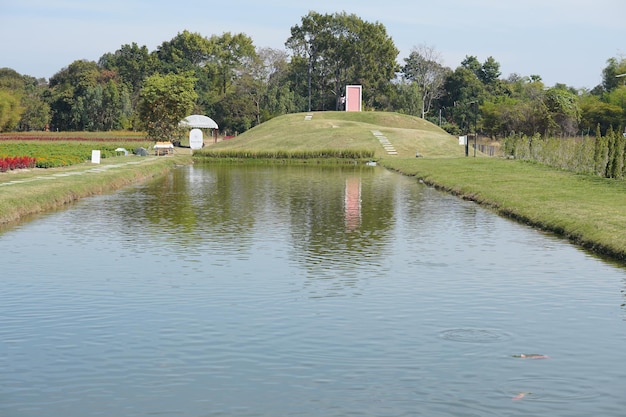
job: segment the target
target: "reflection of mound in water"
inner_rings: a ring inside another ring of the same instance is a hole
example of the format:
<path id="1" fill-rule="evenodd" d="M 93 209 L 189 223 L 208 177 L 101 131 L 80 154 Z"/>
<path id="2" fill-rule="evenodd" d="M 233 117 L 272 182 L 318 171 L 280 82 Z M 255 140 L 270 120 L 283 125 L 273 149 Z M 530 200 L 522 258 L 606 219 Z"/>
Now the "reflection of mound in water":
<path id="1" fill-rule="evenodd" d="M 492 343 L 501 341 L 509 338 L 508 334 L 497 330 L 489 329 L 460 328 L 462 329 L 452 329 L 441 332 L 440 336 L 445 340 L 469 343 Z"/>

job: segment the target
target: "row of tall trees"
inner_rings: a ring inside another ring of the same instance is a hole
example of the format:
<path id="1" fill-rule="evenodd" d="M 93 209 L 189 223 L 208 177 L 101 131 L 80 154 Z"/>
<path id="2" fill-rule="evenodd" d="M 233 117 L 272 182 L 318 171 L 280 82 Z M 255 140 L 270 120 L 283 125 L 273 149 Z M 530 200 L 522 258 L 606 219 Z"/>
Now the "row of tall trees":
<path id="1" fill-rule="evenodd" d="M 439 54 L 431 47 L 421 46 L 415 48 L 405 61 L 402 71 L 403 78 L 417 84 L 420 100 L 419 106 L 423 117 L 440 124 L 452 133 L 476 131 L 495 138 L 518 134 L 533 135 L 538 133 L 544 136 L 571 136 L 579 134 L 594 134 L 596 127 L 600 125 L 600 131 L 604 136 L 610 127 L 623 126 L 626 118 L 626 78 L 621 78 L 626 72 L 626 59 L 610 58 L 603 72 L 603 83 L 592 90 L 579 90 L 560 83 L 550 87 L 545 86 L 539 75 L 521 76 L 513 73 L 507 78 L 501 78 L 500 65 L 492 56 L 481 63 L 475 56 L 467 56 L 454 71 L 443 66 Z"/>
<path id="2" fill-rule="evenodd" d="M 594 132 L 598 124 L 602 134 L 623 124 L 626 113 L 626 76 L 626 59 L 610 58 L 603 72 L 603 83 L 592 90 L 578 90 L 562 84 L 546 87 L 538 75 L 502 77 L 499 63 L 491 56 L 481 63 L 476 56 L 468 56 L 454 69 L 444 66 L 439 52 L 432 46 L 420 45 L 415 47 L 401 65 L 397 62 L 398 51 L 383 24 L 364 21 L 355 15 L 346 13 L 324 14 L 309 12 L 291 31 L 284 50 L 256 47 L 248 35 L 227 33 L 205 37 L 185 30 L 152 51 L 135 43 L 123 45 L 116 51 L 104 54 L 97 62 L 78 60 L 57 72 L 47 82 L 6 69 L 0 69 L 0 130 L 37 130 L 49 127 L 54 130 L 149 130 L 152 135 L 168 135 L 158 120 L 175 120 L 192 112 L 209 115 L 228 133 L 242 132 L 277 115 L 300 111 L 342 109 L 346 84 L 362 84 L 365 109 L 393 111 L 420 116 L 440 125 L 451 133 L 466 133 L 476 130 L 496 138 L 514 134 L 567 136 Z"/>

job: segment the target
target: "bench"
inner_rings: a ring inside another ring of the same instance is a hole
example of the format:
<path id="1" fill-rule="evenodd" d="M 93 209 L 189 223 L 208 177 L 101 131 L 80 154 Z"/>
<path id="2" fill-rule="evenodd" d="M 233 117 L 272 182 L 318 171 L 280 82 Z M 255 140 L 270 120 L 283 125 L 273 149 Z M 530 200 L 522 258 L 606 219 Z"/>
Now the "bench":
<path id="1" fill-rule="evenodd" d="M 156 156 L 167 155 L 172 155 L 174 151 L 174 145 L 170 142 L 156 142 L 156 143 L 153 148 L 154 148 L 155 154 Z"/>

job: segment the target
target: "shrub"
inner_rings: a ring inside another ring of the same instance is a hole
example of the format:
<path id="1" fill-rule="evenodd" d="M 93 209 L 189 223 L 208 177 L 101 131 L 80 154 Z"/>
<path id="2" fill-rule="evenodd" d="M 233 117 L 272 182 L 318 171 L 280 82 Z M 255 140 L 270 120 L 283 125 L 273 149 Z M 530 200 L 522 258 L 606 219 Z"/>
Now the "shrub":
<path id="1" fill-rule="evenodd" d="M 35 167 L 36 163 L 36 158 L 28 156 L 15 156 L 11 157 L 0 157 L 0 172 L 5 172 L 9 170 L 31 168 Z"/>

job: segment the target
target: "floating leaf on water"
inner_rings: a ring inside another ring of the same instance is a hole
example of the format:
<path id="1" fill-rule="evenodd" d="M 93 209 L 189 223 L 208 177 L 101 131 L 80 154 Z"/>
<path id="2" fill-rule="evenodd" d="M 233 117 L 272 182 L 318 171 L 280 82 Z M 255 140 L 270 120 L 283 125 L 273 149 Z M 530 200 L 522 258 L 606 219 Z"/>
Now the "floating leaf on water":
<path id="1" fill-rule="evenodd" d="M 547 359 L 550 357 L 549 356 L 541 354 L 532 353 L 530 354 L 523 354 L 513 355 L 511 356 L 515 358 L 528 359 Z"/>
<path id="2" fill-rule="evenodd" d="M 520 400 L 527 396 L 531 394 L 530 392 L 520 392 L 515 396 L 511 399 L 515 401 Z"/>

